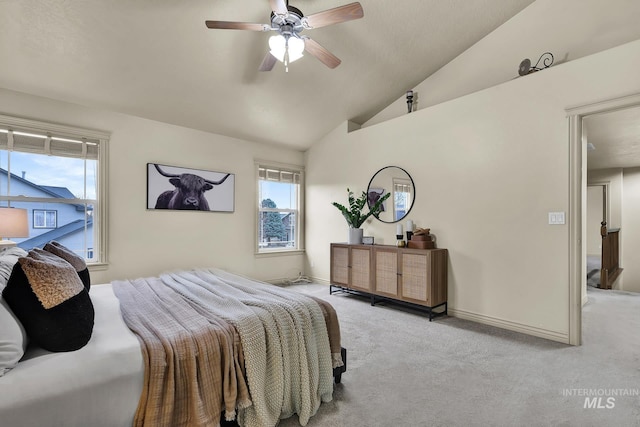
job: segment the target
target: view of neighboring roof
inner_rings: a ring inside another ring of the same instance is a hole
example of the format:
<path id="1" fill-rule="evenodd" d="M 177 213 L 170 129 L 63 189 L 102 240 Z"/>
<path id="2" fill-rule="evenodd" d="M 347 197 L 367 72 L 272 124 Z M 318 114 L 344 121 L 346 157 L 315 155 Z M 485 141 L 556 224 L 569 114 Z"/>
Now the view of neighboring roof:
<path id="1" fill-rule="evenodd" d="M 75 199 L 76 197 L 67 187 L 63 187 L 40 185 L 33 183 L 33 182 L 12 173 L 10 175 L 10 179 L 26 184 L 49 195 L 55 198 Z M 85 211 L 85 206 L 80 204 L 75 204 L 76 210 L 81 211 Z M 8 171 L 0 167 L 0 174 L 8 175 Z M 93 210 L 93 205 L 88 205 L 86 210 Z"/>
<path id="2" fill-rule="evenodd" d="M 60 198 L 64 198 L 56 192 L 50 189 L 56 189 L 61 187 L 55 187 L 41 186 L 36 184 L 13 173 L 10 174 L 10 179 L 23 183 L 40 190 L 44 192 L 53 197 Z M 0 174 L 9 175 L 8 171 L 0 167 Z M 71 193 L 69 190 L 65 188 L 65 189 L 70 195 Z M 72 195 L 72 199 L 76 197 Z"/>
<path id="3" fill-rule="evenodd" d="M 52 240 L 58 240 L 62 237 L 81 230 L 85 227 L 85 219 L 79 219 L 45 233 L 23 241 L 17 244 L 17 246 L 27 250 L 37 247 L 41 248 L 48 242 Z M 86 220 L 86 226 L 88 227 L 92 226 L 92 219 Z"/>
<path id="4" fill-rule="evenodd" d="M 82 230 L 85 226 L 85 219 L 79 219 L 62 226 L 21 242 L 16 245 L 26 250 L 36 247 L 42 247 L 48 242 L 52 240 L 58 240 L 67 235 Z M 63 187 L 38 185 L 11 172 L 10 179 L 23 183 L 45 193 L 53 198 L 61 198 L 68 199 L 77 197 L 67 188 Z M 78 211 L 84 211 L 86 206 L 79 204 L 73 204 Z M 9 175 L 7 170 L 0 168 L 0 174 Z M 90 217 L 86 222 L 87 227 L 92 226 L 92 220 Z M 89 205 L 86 210 L 93 210 L 93 206 Z"/>
<path id="5" fill-rule="evenodd" d="M 58 195 L 58 197 L 63 198 L 76 198 L 76 197 L 68 188 L 64 187 L 47 186 L 41 185 L 40 188 L 49 190 L 49 191 L 54 193 Z"/>

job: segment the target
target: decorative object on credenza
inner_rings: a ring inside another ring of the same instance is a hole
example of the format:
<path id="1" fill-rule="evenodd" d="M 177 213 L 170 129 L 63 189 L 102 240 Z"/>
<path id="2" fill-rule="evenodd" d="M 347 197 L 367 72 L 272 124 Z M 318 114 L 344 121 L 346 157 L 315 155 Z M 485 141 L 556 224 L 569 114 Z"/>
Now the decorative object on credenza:
<path id="1" fill-rule="evenodd" d="M 396 243 L 397 247 L 405 247 L 405 242 L 403 236 L 403 228 L 402 224 L 398 223 L 396 226 Z"/>
<path id="2" fill-rule="evenodd" d="M 413 101 L 414 95 L 412 90 L 408 90 L 406 93 L 406 101 L 407 103 L 408 113 L 411 113 L 413 109 Z"/>
<path id="3" fill-rule="evenodd" d="M 430 233 L 430 229 L 428 228 L 417 228 L 414 233 L 414 235 L 418 236 L 421 235 L 429 235 Z"/>
<path id="4" fill-rule="evenodd" d="M 417 228 L 407 243 L 407 248 L 424 249 L 431 249 L 435 248 L 435 242 L 434 236 L 430 234 L 430 228 Z"/>
<path id="5" fill-rule="evenodd" d="M 181 167 L 162 165 L 154 163 L 147 163 L 147 209 L 192 210 L 226 212 L 234 212 L 234 196 L 235 174 L 227 173 L 193 169 Z"/>
<path id="6" fill-rule="evenodd" d="M 27 210 L 25 209 L 6 207 L 0 207 L 0 251 L 16 246 L 16 243 L 10 240 L 2 240 L 3 237 L 10 238 L 18 238 L 29 237 L 29 228 Z"/>
<path id="7" fill-rule="evenodd" d="M 407 241 L 410 241 L 412 237 L 413 233 L 414 225 L 412 220 L 407 220 L 406 225 L 406 229 Z"/>
<path id="8" fill-rule="evenodd" d="M 367 206 L 367 194 L 364 190 L 360 197 L 356 199 L 353 192 L 347 187 L 349 207 L 349 209 L 336 201 L 331 204 L 340 210 L 349 227 L 349 244 L 361 244 L 363 231 L 360 227 L 370 216 L 379 214 L 383 202 L 389 197 L 391 193 L 388 193 L 379 198 L 374 205 L 369 207 L 369 212 L 365 214 L 362 212 L 366 204 Z"/>
<path id="9" fill-rule="evenodd" d="M 539 58 L 535 65 L 531 66 L 531 60 L 527 58 L 522 61 L 519 66 L 518 72 L 520 76 L 522 76 L 550 67 L 553 63 L 554 59 L 553 55 L 549 52 L 545 52 Z M 539 68 L 539 65 L 542 60 L 542 64 Z"/>
<path id="10" fill-rule="evenodd" d="M 374 243 L 374 237 L 372 236 L 363 236 L 362 241 L 363 244 L 369 245 L 373 245 Z"/>

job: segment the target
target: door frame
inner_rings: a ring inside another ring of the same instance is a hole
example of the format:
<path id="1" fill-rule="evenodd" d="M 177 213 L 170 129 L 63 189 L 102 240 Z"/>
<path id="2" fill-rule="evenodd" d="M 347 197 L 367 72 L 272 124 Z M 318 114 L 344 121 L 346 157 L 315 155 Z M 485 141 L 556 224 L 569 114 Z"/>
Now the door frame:
<path id="1" fill-rule="evenodd" d="M 586 258 L 586 244 L 582 244 L 586 238 L 586 198 L 587 176 L 586 170 L 587 160 L 587 146 L 586 134 L 583 130 L 583 119 L 587 116 L 640 106 L 640 93 L 589 104 L 567 108 L 566 111 L 569 122 L 569 265 L 569 344 L 580 345 L 582 337 L 582 281 L 586 279 L 584 273 Z"/>

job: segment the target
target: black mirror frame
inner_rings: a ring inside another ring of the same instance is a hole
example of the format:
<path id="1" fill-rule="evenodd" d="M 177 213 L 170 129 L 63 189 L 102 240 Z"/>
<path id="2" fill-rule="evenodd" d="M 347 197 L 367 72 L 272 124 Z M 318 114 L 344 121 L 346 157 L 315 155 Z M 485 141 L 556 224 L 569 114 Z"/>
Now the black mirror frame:
<path id="1" fill-rule="evenodd" d="M 386 166 L 378 170 L 371 178 L 367 187 L 367 194 L 368 194 L 374 179 L 381 172 L 386 169 L 391 168 L 395 168 L 399 169 L 405 173 L 410 179 L 413 190 L 413 195 L 412 202 L 409 208 L 403 217 L 399 219 L 392 221 L 386 221 L 382 220 L 376 216 L 373 215 L 378 221 L 391 224 L 401 221 L 407 217 L 411 211 L 415 203 L 415 196 L 416 190 L 415 183 L 412 177 L 404 168 L 397 166 L 389 165 L 391 166 Z M 367 205 L 370 210 L 371 208 L 368 198 L 367 201 Z"/>

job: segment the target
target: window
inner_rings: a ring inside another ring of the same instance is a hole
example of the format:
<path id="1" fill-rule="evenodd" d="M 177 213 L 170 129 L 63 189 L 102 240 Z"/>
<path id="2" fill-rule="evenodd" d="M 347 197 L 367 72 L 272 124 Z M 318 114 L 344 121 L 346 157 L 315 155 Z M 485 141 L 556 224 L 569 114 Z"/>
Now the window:
<path id="1" fill-rule="evenodd" d="M 52 229 L 57 227 L 57 211 L 52 210 L 33 209 L 33 228 L 45 228 Z"/>
<path id="2" fill-rule="evenodd" d="M 103 202 L 106 188 L 106 152 L 109 135 L 99 132 L 46 123 L 0 115 L 0 205 L 27 209 L 30 213 L 29 238 L 13 238 L 24 250 L 42 246 L 49 241 L 56 240 L 85 258 L 89 264 L 106 263 L 106 208 Z"/>
<path id="3" fill-rule="evenodd" d="M 291 167 L 284 167 L 271 165 L 257 164 L 258 186 L 258 216 L 257 249 L 258 253 L 265 253 L 298 250 L 302 249 L 301 238 L 301 214 L 302 182 L 303 174 L 302 170 Z"/>
<path id="4" fill-rule="evenodd" d="M 402 219 L 408 212 L 408 210 L 412 203 L 412 195 L 411 193 L 412 185 L 411 181 L 402 179 L 395 178 L 393 179 L 394 199 L 394 220 L 397 221 Z"/>

